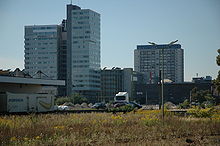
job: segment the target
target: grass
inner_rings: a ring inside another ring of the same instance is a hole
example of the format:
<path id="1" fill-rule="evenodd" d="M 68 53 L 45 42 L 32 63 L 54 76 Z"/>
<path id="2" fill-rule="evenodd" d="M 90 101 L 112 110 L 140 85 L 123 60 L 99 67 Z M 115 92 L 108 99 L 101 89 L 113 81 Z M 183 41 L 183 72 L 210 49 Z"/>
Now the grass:
<path id="1" fill-rule="evenodd" d="M 16 115 L 8 116 L 0 116 L 0 145 L 184 145 L 188 144 L 199 145 L 218 145 L 220 142 L 220 126 L 219 113 L 210 118 L 201 118 L 177 117 L 170 114 L 166 114 L 164 123 L 160 119 L 160 112 L 156 110 L 138 110 L 136 113 L 132 112 L 125 114 L 120 113 L 116 114 L 106 113 L 92 113 L 70 114 L 56 114 L 34 115 L 14 116 Z"/>

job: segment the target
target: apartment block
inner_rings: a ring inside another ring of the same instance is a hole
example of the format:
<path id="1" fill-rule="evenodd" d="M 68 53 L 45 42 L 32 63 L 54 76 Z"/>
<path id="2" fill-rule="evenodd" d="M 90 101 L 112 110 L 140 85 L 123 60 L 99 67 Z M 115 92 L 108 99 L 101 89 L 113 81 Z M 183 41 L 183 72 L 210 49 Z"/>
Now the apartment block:
<path id="1" fill-rule="evenodd" d="M 145 74 L 145 79 L 147 84 L 152 84 L 157 83 L 160 81 L 162 68 L 162 64 L 163 64 L 164 74 L 164 79 L 169 80 L 172 82 L 178 83 L 182 83 L 184 80 L 184 52 L 180 44 L 173 44 L 171 45 L 138 45 L 136 50 L 135 48 L 134 53 L 134 70 Z"/>

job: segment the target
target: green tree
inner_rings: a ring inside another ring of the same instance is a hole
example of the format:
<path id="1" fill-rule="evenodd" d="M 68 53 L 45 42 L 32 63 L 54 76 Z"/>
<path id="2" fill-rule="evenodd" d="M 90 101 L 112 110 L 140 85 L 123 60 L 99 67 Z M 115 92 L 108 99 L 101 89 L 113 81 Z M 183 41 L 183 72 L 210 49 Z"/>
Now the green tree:
<path id="1" fill-rule="evenodd" d="M 77 94 L 73 94 L 69 97 L 58 97 L 55 102 L 57 105 L 61 105 L 67 102 L 70 102 L 74 104 L 83 104 L 81 103 L 86 102 L 87 104 L 88 100 L 86 98 L 81 96 L 80 94 L 76 93 Z"/>
<path id="2" fill-rule="evenodd" d="M 198 90 L 197 88 L 193 88 L 191 92 L 192 101 L 200 104 L 200 105 L 209 103 L 212 104 L 215 102 L 215 99 L 212 95 L 210 90 Z"/>
<path id="3" fill-rule="evenodd" d="M 217 52 L 218 52 L 218 56 L 216 58 L 216 62 L 219 67 L 220 65 L 220 49 L 218 49 Z"/>
<path id="4" fill-rule="evenodd" d="M 56 97 L 55 104 L 60 105 L 61 105 L 67 102 L 71 102 L 71 99 L 68 97 L 58 97 L 57 99 Z"/>
<path id="5" fill-rule="evenodd" d="M 72 103 L 77 104 L 82 104 L 84 102 L 88 103 L 86 102 L 88 102 L 87 98 L 84 97 L 77 93 L 73 94 L 70 96 L 70 98 Z"/>
<path id="6" fill-rule="evenodd" d="M 214 85 L 215 90 L 216 89 L 218 96 L 220 92 L 220 71 L 219 69 L 217 78 L 213 81 Z M 220 65 L 220 49 L 217 50 L 218 54 L 216 58 L 216 62 L 219 67 Z"/>

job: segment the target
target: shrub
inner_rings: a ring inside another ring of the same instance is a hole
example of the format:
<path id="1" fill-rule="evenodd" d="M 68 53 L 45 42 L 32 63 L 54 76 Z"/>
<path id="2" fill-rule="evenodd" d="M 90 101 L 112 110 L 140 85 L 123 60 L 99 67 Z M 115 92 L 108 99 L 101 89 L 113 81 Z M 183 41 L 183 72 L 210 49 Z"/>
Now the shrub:
<path id="1" fill-rule="evenodd" d="M 88 102 L 87 98 L 83 97 L 79 94 L 73 94 L 73 96 L 72 94 L 70 98 L 72 103 L 77 104 L 88 103 Z"/>
<path id="2" fill-rule="evenodd" d="M 60 98 L 56 98 L 55 103 L 55 104 L 60 105 L 64 104 L 66 102 L 71 102 L 71 99 L 68 97 L 58 97 Z"/>
<path id="3" fill-rule="evenodd" d="M 213 108 L 199 109 L 201 108 L 196 107 L 196 108 L 188 110 L 187 113 L 194 117 L 199 118 L 211 118 L 214 114 L 215 112 Z"/>
<path id="4" fill-rule="evenodd" d="M 184 102 L 180 104 L 179 103 L 179 108 L 184 109 L 189 108 L 190 105 L 188 100 L 186 100 L 188 99 L 184 100 Z"/>
<path id="5" fill-rule="evenodd" d="M 111 108 L 107 111 L 112 112 L 114 113 L 115 112 L 124 112 L 124 113 L 132 111 L 134 109 L 132 105 L 124 105 L 124 106 L 113 108 Z"/>
<path id="6" fill-rule="evenodd" d="M 57 105 L 61 105 L 65 103 L 66 102 L 71 102 L 75 104 L 79 104 L 86 103 L 89 101 L 84 97 L 83 97 L 79 94 L 74 94 L 69 97 L 58 97 L 55 101 L 55 102 Z"/>

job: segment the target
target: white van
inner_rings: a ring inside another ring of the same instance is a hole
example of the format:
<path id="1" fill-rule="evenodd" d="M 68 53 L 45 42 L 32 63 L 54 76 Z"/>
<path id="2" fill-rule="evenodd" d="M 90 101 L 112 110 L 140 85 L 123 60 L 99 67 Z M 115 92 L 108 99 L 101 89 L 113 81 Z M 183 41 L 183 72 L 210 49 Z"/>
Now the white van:
<path id="1" fill-rule="evenodd" d="M 119 92 L 119 94 L 118 92 L 114 98 L 114 101 L 117 102 L 129 102 L 129 97 L 127 92 Z"/>

